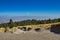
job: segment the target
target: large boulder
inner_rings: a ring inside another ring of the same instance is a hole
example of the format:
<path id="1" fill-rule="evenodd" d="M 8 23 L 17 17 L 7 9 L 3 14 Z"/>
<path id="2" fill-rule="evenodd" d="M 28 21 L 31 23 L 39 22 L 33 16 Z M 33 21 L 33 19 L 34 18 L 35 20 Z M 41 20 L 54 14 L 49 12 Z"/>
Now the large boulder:
<path id="1" fill-rule="evenodd" d="M 60 34 L 60 24 L 56 24 L 58 25 L 51 25 L 51 27 L 50 31 L 56 33 L 56 34 Z"/>

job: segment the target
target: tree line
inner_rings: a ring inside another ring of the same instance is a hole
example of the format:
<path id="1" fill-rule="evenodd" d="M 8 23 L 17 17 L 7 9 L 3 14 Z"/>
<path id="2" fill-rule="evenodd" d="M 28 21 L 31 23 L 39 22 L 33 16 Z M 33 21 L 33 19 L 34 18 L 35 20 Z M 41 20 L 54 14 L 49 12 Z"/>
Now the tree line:
<path id="1" fill-rule="evenodd" d="M 36 20 L 34 19 L 30 20 L 26 20 L 15 22 L 14 23 L 12 19 L 9 19 L 11 20 L 7 23 L 0 24 L 0 27 L 9 27 L 10 28 L 19 26 L 32 25 L 45 24 L 53 23 L 60 22 L 60 18 L 56 19 L 52 19 L 42 20 Z"/>

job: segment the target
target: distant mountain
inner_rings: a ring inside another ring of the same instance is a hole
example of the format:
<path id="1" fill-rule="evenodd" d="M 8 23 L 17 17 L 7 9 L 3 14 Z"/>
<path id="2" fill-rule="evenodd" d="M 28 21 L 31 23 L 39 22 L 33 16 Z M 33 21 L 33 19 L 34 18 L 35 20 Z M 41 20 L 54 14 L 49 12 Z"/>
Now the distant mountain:
<path id="1" fill-rule="evenodd" d="M 45 19 L 49 19 L 49 17 L 37 16 L 0 16 L 0 23 L 10 22 L 9 21 L 9 19 L 13 19 L 13 21 L 18 21 L 30 19 L 30 20 L 33 19 L 40 20 Z"/>

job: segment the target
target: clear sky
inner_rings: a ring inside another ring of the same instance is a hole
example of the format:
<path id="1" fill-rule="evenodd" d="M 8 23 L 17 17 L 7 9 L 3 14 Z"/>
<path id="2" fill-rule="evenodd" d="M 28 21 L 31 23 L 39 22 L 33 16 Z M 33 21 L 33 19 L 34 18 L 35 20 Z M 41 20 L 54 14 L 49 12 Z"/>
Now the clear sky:
<path id="1" fill-rule="evenodd" d="M 8 15 L 13 16 L 47 16 L 60 17 L 60 0 L 0 0 L 0 15 L 7 15 L 10 16 Z"/>

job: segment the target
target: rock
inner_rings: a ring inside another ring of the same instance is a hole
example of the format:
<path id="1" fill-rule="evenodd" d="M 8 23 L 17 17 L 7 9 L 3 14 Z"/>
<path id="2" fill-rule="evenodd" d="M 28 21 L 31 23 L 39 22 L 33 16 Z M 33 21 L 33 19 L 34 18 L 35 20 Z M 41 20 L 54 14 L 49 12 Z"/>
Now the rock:
<path id="1" fill-rule="evenodd" d="M 17 34 L 26 33 L 22 30 L 18 29 L 14 32 L 13 33 Z"/>

